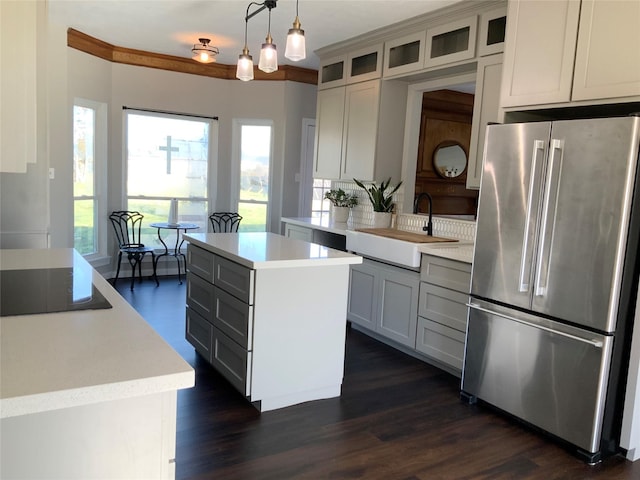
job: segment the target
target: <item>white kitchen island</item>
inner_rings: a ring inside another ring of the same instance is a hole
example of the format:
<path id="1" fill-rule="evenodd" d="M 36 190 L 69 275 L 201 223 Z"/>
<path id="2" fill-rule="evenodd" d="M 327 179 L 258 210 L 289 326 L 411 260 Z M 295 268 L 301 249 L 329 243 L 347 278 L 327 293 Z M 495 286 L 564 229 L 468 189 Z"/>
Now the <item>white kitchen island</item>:
<path id="1" fill-rule="evenodd" d="M 260 411 L 272 410 L 308 401 L 340 396 L 344 370 L 347 298 L 349 283 L 349 265 L 363 262 L 361 257 L 307 242 L 269 233 L 248 233 L 188 234 L 183 237 L 188 241 L 187 312 L 186 338 L 201 355 L 208 361 Z"/>
<path id="2" fill-rule="evenodd" d="M 107 300 L 111 308 L 31 314 L 14 314 L 0 317 L 1 338 L 0 351 L 0 478 L 8 478 L 121 479 L 175 478 L 176 390 L 194 386 L 194 371 L 108 283 L 73 249 L 46 249 L 41 250 L 0 250 L 0 271 L 12 271 L 5 279 L 19 271 L 73 268 L 74 290 L 76 280 L 88 281 L 88 292 L 92 286 Z M 25 297 L 35 302 L 43 291 L 28 283 L 19 286 Z M 59 285 L 50 285 L 44 290 L 55 290 Z M 8 312 L 8 300 L 0 308 Z"/>

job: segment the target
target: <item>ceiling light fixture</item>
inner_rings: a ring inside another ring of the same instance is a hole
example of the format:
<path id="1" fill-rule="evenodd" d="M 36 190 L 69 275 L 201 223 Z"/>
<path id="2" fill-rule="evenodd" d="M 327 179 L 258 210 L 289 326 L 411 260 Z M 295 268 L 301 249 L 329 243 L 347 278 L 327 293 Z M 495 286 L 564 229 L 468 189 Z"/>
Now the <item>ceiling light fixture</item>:
<path id="1" fill-rule="evenodd" d="M 248 81 L 254 79 L 253 70 L 253 61 L 248 48 L 247 41 L 248 21 L 263 10 L 268 9 L 269 15 L 268 32 L 265 41 L 262 45 L 258 68 L 266 73 L 272 73 L 278 69 L 277 52 L 276 46 L 273 41 L 270 31 L 271 19 L 271 10 L 277 6 L 277 0 L 266 0 L 262 3 L 250 2 L 246 9 L 245 22 L 245 42 L 243 50 L 239 57 L 236 74 L 237 78 L 244 81 Z M 300 27 L 301 25 L 298 16 L 298 0 L 296 0 L 296 16 L 293 24 L 293 28 L 289 29 L 285 54 L 285 57 L 293 61 L 298 61 L 306 58 L 304 31 Z M 251 6 L 258 6 L 256 10 L 250 13 Z"/>
<path id="2" fill-rule="evenodd" d="M 287 39 L 285 53 L 285 57 L 293 61 L 299 61 L 306 58 L 306 52 L 304 30 L 302 30 L 298 15 L 298 0 L 296 0 L 296 16 L 293 24 L 293 28 L 289 29 Z"/>
<path id="3" fill-rule="evenodd" d="M 195 44 L 191 50 L 193 55 L 192 59 L 202 63 L 211 63 L 216 61 L 216 57 L 219 53 L 219 49 L 214 46 L 209 46 L 210 39 L 204 38 L 199 38 L 199 44 Z"/>

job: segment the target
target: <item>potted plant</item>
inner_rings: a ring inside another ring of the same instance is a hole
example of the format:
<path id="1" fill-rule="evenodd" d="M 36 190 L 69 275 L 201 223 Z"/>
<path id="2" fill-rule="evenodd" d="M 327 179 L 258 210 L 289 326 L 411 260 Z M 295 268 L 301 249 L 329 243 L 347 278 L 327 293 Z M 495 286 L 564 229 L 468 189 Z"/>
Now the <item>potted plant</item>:
<path id="1" fill-rule="evenodd" d="M 337 223 L 346 223 L 349 215 L 349 209 L 357 205 L 359 200 L 355 194 L 347 193 L 341 189 L 333 189 L 325 192 L 325 198 L 331 202 L 331 219 Z"/>
<path id="2" fill-rule="evenodd" d="M 374 213 L 373 227 L 389 227 L 391 223 L 391 214 L 395 205 L 393 202 L 393 194 L 398 190 L 402 183 L 402 180 L 394 187 L 387 191 L 391 183 L 391 178 L 382 182 L 378 185 L 374 182 L 368 187 L 358 180 L 354 178 L 355 183 L 366 191 L 372 205 Z"/>

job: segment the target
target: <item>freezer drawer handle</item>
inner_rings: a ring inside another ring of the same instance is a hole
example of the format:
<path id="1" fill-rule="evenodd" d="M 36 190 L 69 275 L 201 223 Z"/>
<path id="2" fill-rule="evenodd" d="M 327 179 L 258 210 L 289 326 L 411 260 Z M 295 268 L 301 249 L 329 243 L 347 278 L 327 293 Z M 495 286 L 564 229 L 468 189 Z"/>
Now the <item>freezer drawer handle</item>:
<path id="1" fill-rule="evenodd" d="M 564 332 L 540 325 L 535 324 L 484 308 L 478 305 L 479 304 L 468 303 L 467 306 L 474 309 L 493 315 L 507 319 L 530 327 L 546 331 L 558 335 L 589 344 L 597 348 L 603 348 L 603 342 L 593 339 L 586 339 Z"/>

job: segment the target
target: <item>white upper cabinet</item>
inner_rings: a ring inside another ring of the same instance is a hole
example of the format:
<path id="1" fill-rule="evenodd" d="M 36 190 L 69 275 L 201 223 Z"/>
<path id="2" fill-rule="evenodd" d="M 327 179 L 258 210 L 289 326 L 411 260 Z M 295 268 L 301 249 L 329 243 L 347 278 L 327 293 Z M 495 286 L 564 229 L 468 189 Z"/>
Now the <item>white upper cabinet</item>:
<path id="1" fill-rule="evenodd" d="M 399 37 L 385 43 L 384 52 L 384 61 L 383 76 L 387 77 L 411 73 L 423 69 L 424 63 L 424 58 L 426 31 L 422 30 L 417 32 Z"/>
<path id="2" fill-rule="evenodd" d="M 345 87 L 336 88 L 318 91 L 316 115 L 317 115 L 316 128 L 314 170 L 313 176 L 318 178 L 339 179 L 342 151 L 342 141 L 344 110 Z"/>
<path id="3" fill-rule="evenodd" d="M 320 91 L 318 93 L 315 160 L 314 165 L 314 178 L 351 180 L 355 178 L 366 181 L 377 180 L 385 180 L 390 176 L 396 179 L 400 178 L 404 130 L 404 111 L 406 107 L 407 87 L 404 82 L 384 81 L 378 79 Z"/>
<path id="4" fill-rule="evenodd" d="M 476 52 L 475 48 L 476 44 L 477 28 L 477 16 L 473 16 L 468 18 L 452 22 L 432 28 L 427 29 L 426 36 L 426 45 L 424 67 L 429 68 L 474 58 Z"/>
<path id="5" fill-rule="evenodd" d="M 506 28 L 506 21 L 507 9 L 505 4 L 505 6 L 483 13 L 480 17 L 480 21 L 477 46 L 478 56 L 486 56 L 503 52 Z"/>
<path id="6" fill-rule="evenodd" d="M 497 54 L 479 59 L 478 64 L 472 123 L 470 146 L 467 167 L 467 176 L 466 185 L 468 189 L 479 189 L 483 165 L 483 157 L 486 127 L 489 123 L 498 122 L 499 118 L 500 86 L 502 71 L 503 54 Z"/>
<path id="7" fill-rule="evenodd" d="M 347 86 L 345 94 L 345 102 L 344 123 L 341 178 L 349 180 L 353 178 L 372 180 L 373 176 L 374 163 L 379 109 L 380 81 L 371 81 Z"/>
<path id="8" fill-rule="evenodd" d="M 504 67 L 501 98 L 502 107 L 511 107 L 543 105 L 581 101 L 585 104 L 596 103 L 601 100 L 640 96 L 640 54 L 638 48 L 640 44 L 640 2 L 623 0 L 558 0 L 551 2 L 541 2 L 533 0 L 509 1 L 508 8 Z"/>
<path id="9" fill-rule="evenodd" d="M 576 55 L 572 99 L 579 100 L 633 96 L 640 95 L 640 0 L 619 0 L 613 1 L 591 0 L 583 0 L 581 9 L 578 41 Z"/>
<path id="10" fill-rule="evenodd" d="M 346 71 L 347 55 L 340 55 L 340 56 L 329 58 L 321 61 L 318 77 L 318 88 L 321 89 L 345 85 L 346 83 Z"/>
<path id="11" fill-rule="evenodd" d="M 0 136 L 0 172 L 23 173 L 27 171 L 27 164 L 36 162 L 37 128 L 37 61 L 36 48 L 38 44 L 37 25 L 38 15 L 45 15 L 45 2 L 8 2 L 0 1 L 0 70 Z"/>
<path id="12" fill-rule="evenodd" d="M 501 103 L 502 107 L 543 104 L 569 101 L 570 97 L 577 29 L 580 11 L 580 2 L 571 0 L 543 1 L 522 0 L 524 1 L 510 1 L 508 5 L 506 39 L 502 84 Z"/>
<path id="13" fill-rule="evenodd" d="M 378 44 L 373 46 L 360 49 L 349 53 L 347 59 L 347 69 L 346 78 L 348 84 L 360 82 L 380 78 L 382 74 L 383 44 Z"/>

